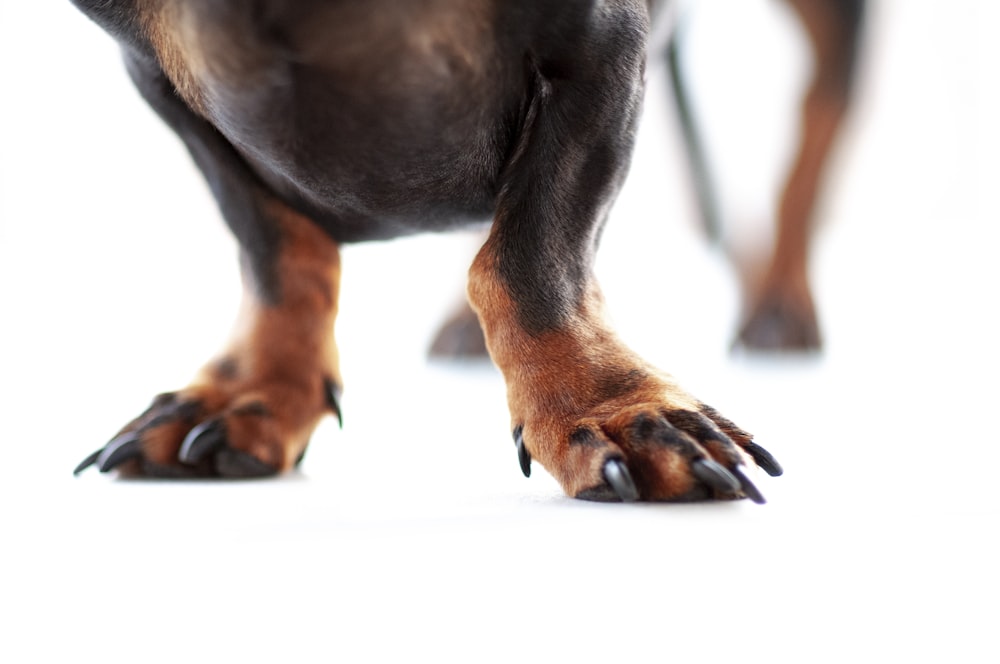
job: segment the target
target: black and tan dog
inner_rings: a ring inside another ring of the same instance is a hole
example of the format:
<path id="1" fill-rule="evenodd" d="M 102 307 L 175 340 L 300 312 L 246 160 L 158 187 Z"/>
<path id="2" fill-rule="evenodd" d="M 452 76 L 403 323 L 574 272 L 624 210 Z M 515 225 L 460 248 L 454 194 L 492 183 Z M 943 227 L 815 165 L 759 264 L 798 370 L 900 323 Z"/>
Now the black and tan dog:
<path id="1" fill-rule="evenodd" d="M 468 291 L 493 359 L 506 378 L 512 429 L 522 469 L 527 475 L 532 458 L 540 462 L 572 497 L 602 500 L 680 500 L 741 497 L 764 500 L 745 472 L 752 461 L 774 476 L 781 468 L 751 437 L 624 346 L 603 320 L 601 292 L 591 271 L 603 222 L 626 173 L 643 94 L 647 40 L 653 8 L 644 0 L 77 0 L 76 4 L 121 43 L 128 71 L 143 96 L 184 141 L 208 182 L 240 246 L 245 299 L 230 345 L 183 390 L 161 396 L 115 438 L 80 464 L 130 475 L 252 477 L 287 471 L 301 459 L 314 428 L 327 412 L 339 413 L 340 374 L 333 332 L 340 274 L 339 245 L 492 220 L 491 234 L 471 266 Z M 806 141 L 782 213 L 778 257 L 771 272 L 781 291 L 804 285 L 806 221 L 818 173 L 846 96 L 846 57 L 859 1 L 793 0 L 817 46 L 821 66 L 805 107 Z"/>

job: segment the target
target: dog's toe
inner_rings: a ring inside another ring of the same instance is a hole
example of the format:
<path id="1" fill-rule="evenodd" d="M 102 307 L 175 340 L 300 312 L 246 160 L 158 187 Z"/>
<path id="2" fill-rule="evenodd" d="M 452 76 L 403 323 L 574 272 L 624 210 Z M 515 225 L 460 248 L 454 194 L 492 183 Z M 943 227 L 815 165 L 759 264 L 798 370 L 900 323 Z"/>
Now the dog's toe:
<path id="1" fill-rule="evenodd" d="M 771 476 L 774 477 L 781 476 L 784 472 L 782 466 L 772 454 L 759 445 L 751 441 L 747 441 L 743 446 L 744 450 L 754 459 L 755 463 Z"/>
<path id="2" fill-rule="evenodd" d="M 89 455 L 73 470 L 76 475 L 93 465 L 101 472 L 116 471 L 121 477 L 145 476 L 161 478 L 193 478 L 216 477 L 245 478 L 269 476 L 292 468 L 301 460 L 313 429 L 323 414 L 340 406 L 330 398 L 339 392 L 330 380 L 311 380 L 224 389 L 209 383 L 158 397 L 146 411 L 127 426 L 104 447 Z"/>
<path id="3" fill-rule="evenodd" d="M 525 462 L 536 456 L 565 488 L 568 494 L 580 499 L 605 502 L 726 500 L 745 498 L 760 504 L 766 502 L 763 494 L 749 477 L 747 466 L 755 460 L 771 475 L 779 474 L 781 467 L 771 454 L 750 440 L 750 436 L 705 405 L 699 410 L 671 408 L 665 401 L 624 406 L 597 417 L 591 415 L 577 422 L 563 438 L 556 432 L 566 425 L 529 426 L 515 433 L 523 471 Z"/>
<path id="4" fill-rule="evenodd" d="M 746 469 L 741 465 L 737 465 L 732 471 L 738 479 L 740 491 L 753 502 L 759 504 L 765 504 L 766 501 L 763 495 L 746 474 Z"/>
<path id="5" fill-rule="evenodd" d="M 107 472 L 116 468 L 126 462 L 139 459 L 142 454 L 141 438 L 132 431 L 121 435 L 109 442 L 99 453 L 94 463 L 101 472 Z"/>
<path id="6" fill-rule="evenodd" d="M 182 463 L 193 465 L 198 463 L 207 455 L 221 450 L 226 445 L 226 435 L 223 421 L 219 419 L 211 419 L 200 424 L 192 429 L 186 436 L 181 445 L 178 456 Z"/>
<path id="7" fill-rule="evenodd" d="M 607 483 L 622 502 L 634 502 L 639 499 L 639 493 L 634 481 L 625 463 L 622 459 L 610 459 L 604 464 L 603 471 L 604 478 Z"/>
<path id="8" fill-rule="evenodd" d="M 693 475 L 704 484 L 715 491 L 724 494 L 733 494 L 740 490 L 742 484 L 733 474 L 720 464 L 710 459 L 699 459 L 691 464 L 691 470 Z"/>

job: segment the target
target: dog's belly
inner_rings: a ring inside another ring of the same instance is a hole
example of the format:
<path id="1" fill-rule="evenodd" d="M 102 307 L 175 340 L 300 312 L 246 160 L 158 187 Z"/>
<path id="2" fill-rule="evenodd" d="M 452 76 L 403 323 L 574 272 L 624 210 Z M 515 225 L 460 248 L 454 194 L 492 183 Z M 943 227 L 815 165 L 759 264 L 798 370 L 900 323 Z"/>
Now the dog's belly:
<path id="1" fill-rule="evenodd" d="M 454 0 L 437 0 L 421 3 L 396 3 L 382 13 L 365 3 L 344 3 L 276 5 L 269 16 L 248 18 L 239 8 L 230 13 L 202 10 L 199 3 L 177 2 L 156 43 L 161 63 L 187 104 L 219 129 L 273 191 L 312 216 L 340 241 L 364 240 L 487 220 L 492 212 L 500 173 L 519 120 L 526 86 L 523 59 L 504 56 L 516 51 L 497 37 L 502 27 L 494 0 L 462 2 L 462 11 L 454 11 Z"/>
<path id="2" fill-rule="evenodd" d="M 227 135 L 262 180 L 283 199 L 306 211 L 341 241 L 376 239 L 425 230 L 440 230 L 488 218 L 492 212 L 503 155 L 495 135 L 500 125 L 494 118 L 487 121 L 474 117 L 446 117 L 444 112 L 387 105 L 395 110 L 388 115 L 352 103 L 340 108 L 333 101 L 296 108 L 281 98 L 274 98 L 274 109 L 295 118 L 279 129 L 251 121 L 247 131 L 227 131 Z"/>
<path id="3" fill-rule="evenodd" d="M 505 157 L 504 128 L 516 120 L 503 118 L 496 104 L 464 100 L 455 107 L 449 107 L 444 98 L 432 94 L 410 95 L 403 99 L 388 96 L 369 103 L 340 86 L 341 80 L 320 77 L 304 84 L 290 96 L 278 94 L 266 101 L 267 115 L 283 119 L 278 121 L 242 116 L 247 128 L 233 131 L 227 121 L 225 133 L 265 183 L 283 198 L 304 209 L 342 241 L 382 238 L 424 230 L 441 230 L 465 223 L 487 219 L 492 213 L 501 166 Z M 453 94 L 467 91 L 458 85 Z"/>

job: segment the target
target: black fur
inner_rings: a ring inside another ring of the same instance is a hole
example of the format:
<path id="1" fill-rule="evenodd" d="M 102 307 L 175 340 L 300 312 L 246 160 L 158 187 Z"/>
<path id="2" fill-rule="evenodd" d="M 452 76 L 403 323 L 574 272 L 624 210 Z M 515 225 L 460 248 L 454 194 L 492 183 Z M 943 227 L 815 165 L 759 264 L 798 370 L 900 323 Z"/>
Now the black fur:
<path id="1" fill-rule="evenodd" d="M 129 72 L 142 94 L 186 144 L 206 178 L 241 247 L 248 276 L 265 302 L 279 296 L 274 264 L 281 237 L 265 210 L 268 199 L 277 199 L 311 218 L 338 242 L 370 240 L 495 220 L 500 274 L 518 305 L 524 326 L 536 333 L 555 326 L 579 303 L 605 212 L 627 167 L 640 100 L 648 10 L 643 0 L 484 0 L 477 2 L 372 0 L 367 3 L 263 0 L 247 5 L 237 0 L 170 0 L 77 2 L 79 7 L 121 42 Z M 199 79 L 201 99 L 194 100 L 151 36 L 159 29 L 211 67 Z M 185 21 L 167 25 L 159 7 L 168 2 Z"/>
<path id="2" fill-rule="evenodd" d="M 521 324 L 534 335 L 558 326 L 578 308 L 589 280 L 595 250 L 608 208 L 627 170 L 642 96 L 644 62 L 653 0 L 252 0 L 74 0 L 76 5 L 121 42 L 128 69 L 140 92 L 184 141 L 207 180 L 241 247 L 246 278 L 266 303 L 281 297 L 275 263 L 282 240 L 275 220 L 268 217 L 269 202 L 279 201 L 312 219 L 338 242 L 373 240 L 494 220 L 491 244 L 502 281 L 517 306 Z M 864 0 L 828 0 L 845 39 L 856 39 Z M 848 85 L 854 60 L 846 60 L 837 75 Z"/>
<path id="3" fill-rule="evenodd" d="M 263 204 L 269 194 L 263 184 L 224 136 L 207 121 L 197 116 L 182 100 L 155 60 L 141 52 L 128 49 L 124 53 L 126 67 L 139 92 L 184 142 L 196 163 L 206 178 L 225 220 L 239 243 L 245 274 L 263 302 L 273 302 L 280 296 L 275 261 L 280 247 L 281 237 L 273 221 L 267 218 Z"/>

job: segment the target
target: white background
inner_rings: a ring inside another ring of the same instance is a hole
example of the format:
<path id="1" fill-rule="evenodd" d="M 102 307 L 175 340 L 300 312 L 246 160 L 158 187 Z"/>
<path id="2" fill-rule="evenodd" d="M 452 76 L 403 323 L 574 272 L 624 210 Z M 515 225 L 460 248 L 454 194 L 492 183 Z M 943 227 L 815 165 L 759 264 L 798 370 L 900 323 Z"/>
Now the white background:
<path id="1" fill-rule="evenodd" d="M 0 1 L 0 436 L 4 471 L 0 491 L 0 659 L 7 661 L 413 661 L 913 661 L 996 662 L 998 477 L 998 268 L 1000 156 L 997 3 L 986 0 L 873 0 L 857 105 L 831 168 L 813 272 L 828 350 L 820 357 L 776 360 L 728 353 L 739 304 L 731 269 L 700 237 L 659 67 L 652 67 L 646 115 L 631 176 L 605 236 L 599 271 L 619 331 L 645 356 L 677 375 L 693 392 L 750 430 L 786 465 L 785 477 L 758 481 L 770 504 L 597 505 L 568 500 L 538 465 L 530 481 L 520 477 L 500 381 L 491 368 L 434 366 L 423 359 L 434 326 L 460 294 L 474 236 L 431 237 L 347 248 L 339 334 L 346 383 L 344 431 L 327 422 L 316 435 L 301 474 L 271 481 L 211 483 L 120 482 L 92 471 L 74 480 L 69 471 L 161 391 L 181 386 L 224 341 L 239 295 L 235 249 L 185 151 L 130 88 L 111 40 L 67 3 Z M 694 23 L 690 52 L 726 193 L 730 238 L 744 244 L 766 230 L 773 192 L 790 143 L 796 86 L 805 74 L 804 43 L 780 5 L 759 0 L 706 0 Z"/>

